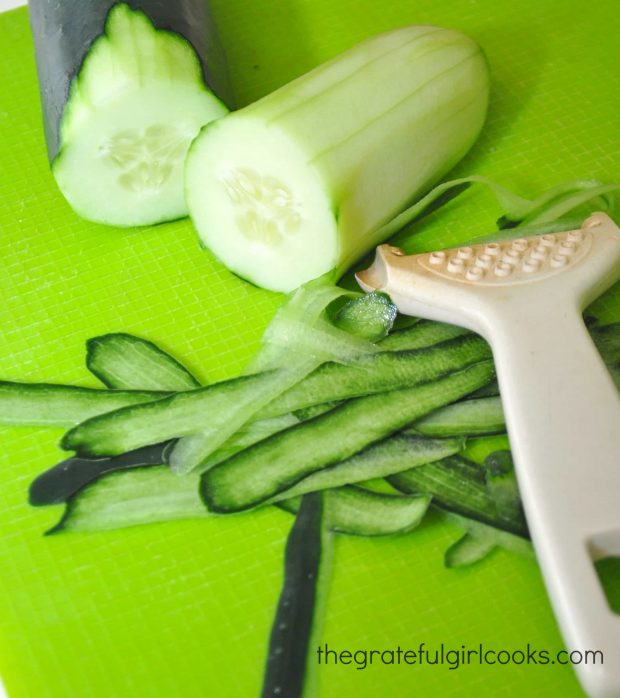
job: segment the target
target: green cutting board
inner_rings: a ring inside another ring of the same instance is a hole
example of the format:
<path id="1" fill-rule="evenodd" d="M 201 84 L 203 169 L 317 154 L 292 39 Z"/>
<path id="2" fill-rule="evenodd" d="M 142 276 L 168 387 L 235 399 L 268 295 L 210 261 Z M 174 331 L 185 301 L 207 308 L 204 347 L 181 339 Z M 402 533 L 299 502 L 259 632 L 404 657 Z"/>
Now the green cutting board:
<path id="1" fill-rule="evenodd" d="M 0 432 L 0 671 L 11 698 L 130 698 L 257 697 L 270 627 L 282 577 L 283 547 L 291 522 L 290 515 L 272 509 L 208 521 L 168 523 L 109 533 L 41 536 L 59 518 L 60 509 L 31 510 L 25 500 L 31 478 L 61 458 L 58 430 L 3 428 Z M 260 335 L 282 298 L 237 280 L 200 248 L 189 221 L 182 221 L 147 229 L 119 230 L 80 221 L 58 194 L 46 163 L 27 11 L 22 9 L 0 16 L 0 378 L 97 385 L 84 368 L 84 340 L 96 334 L 123 330 L 153 339 L 185 361 L 201 378 L 213 381 L 236 374 L 256 349 Z M 588 177 L 620 181 L 620 10 L 617 0 L 216 0 L 212 1 L 229 56 L 234 86 L 240 104 L 249 102 L 367 36 L 405 23 L 432 23 L 465 30 L 487 51 L 493 76 L 492 106 L 485 133 L 457 172 L 485 174 L 528 196 L 563 180 Z M 468 569 L 449 571 L 442 566 L 443 551 L 460 533 L 446 524 L 431 520 L 411 535 L 381 539 L 337 538 L 322 641 L 337 650 L 437 647 L 520 650 L 529 646 L 554 652 L 563 646 L 535 562 L 503 551 Z M 475 666 L 443 666 L 320 666 L 317 698 L 439 696 L 583 696 L 568 666 Z M 473 189 L 419 226 L 418 249 L 449 245 L 491 231 L 499 210 L 488 193 Z M 617 288 L 597 304 L 596 311 L 605 320 L 620 320 L 620 295 Z"/>

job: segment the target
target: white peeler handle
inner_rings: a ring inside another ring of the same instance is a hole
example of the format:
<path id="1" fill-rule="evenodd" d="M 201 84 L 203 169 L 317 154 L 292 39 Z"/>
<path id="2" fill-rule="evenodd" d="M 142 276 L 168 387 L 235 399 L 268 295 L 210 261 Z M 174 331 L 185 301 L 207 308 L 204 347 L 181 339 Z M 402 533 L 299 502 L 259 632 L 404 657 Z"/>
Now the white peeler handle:
<path id="1" fill-rule="evenodd" d="M 504 408 L 517 475 L 525 506 L 527 519 L 549 593 L 569 650 L 601 650 L 604 660 L 575 666 L 583 684 L 590 695 L 602 698 L 620 698 L 620 616 L 610 610 L 592 560 L 611 555 L 620 556 L 620 395 L 585 328 L 578 307 L 567 307 L 561 296 L 541 304 L 526 293 L 521 299 L 522 306 L 509 322 L 499 314 L 485 327 L 493 349 L 501 392 L 506 397 Z"/>

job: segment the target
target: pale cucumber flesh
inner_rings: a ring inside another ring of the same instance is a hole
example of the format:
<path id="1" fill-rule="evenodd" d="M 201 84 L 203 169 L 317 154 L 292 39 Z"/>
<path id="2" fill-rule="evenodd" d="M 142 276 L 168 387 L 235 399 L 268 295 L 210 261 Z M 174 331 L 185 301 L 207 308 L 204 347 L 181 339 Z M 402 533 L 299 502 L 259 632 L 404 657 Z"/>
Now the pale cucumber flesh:
<path id="1" fill-rule="evenodd" d="M 408 27 L 368 40 L 271 95 L 204 130 L 191 147 L 187 163 L 186 187 L 189 212 L 204 244 L 234 272 L 268 289 L 286 291 L 333 269 L 342 270 L 379 241 L 374 234 L 412 200 L 423 193 L 464 155 L 476 138 L 484 120 L 488 96 L 488 75 L 485 60 L 476 44 L 458 32 L 428 27 Z"/>
<path id="2" fill-rule="evenodd" d="M 177 218 L 187 215 L 183 183 L 185 157 L 191 142 L 205 124 L 224 115 L 228 109 L 205 87 L 198 60 L 191 46 L 179 35 L 155 29 L 146 16 L 120 4 L 111 11 L 105 32 L 95 41 L 71 87 L 60 126 L 60 150 L 52 165 L 56 180 L 62 192 L 74 210 L 86 219 L 118 226 L 147 225 Z"/>

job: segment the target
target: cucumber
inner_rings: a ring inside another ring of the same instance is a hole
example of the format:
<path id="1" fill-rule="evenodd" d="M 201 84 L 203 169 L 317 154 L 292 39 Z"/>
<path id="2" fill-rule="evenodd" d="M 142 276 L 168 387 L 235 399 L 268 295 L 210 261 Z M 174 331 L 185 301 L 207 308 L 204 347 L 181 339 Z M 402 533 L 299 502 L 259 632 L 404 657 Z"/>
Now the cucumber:
<path id="1" fill-rule="evenodd" d="M 325 600 L 330 570 L 332 539 L 327 523 L 326 509 L 321 494 L 315 493 L 304 497 L 287 541 L 285 554 L 284 579 L 272 627 L 262 689 L 260 698 L 310 698 L 316 693 L 310 686 L 314 656 L 310 651 L 318 639 L 318 626 Z"/>
<path id="2" fill-rule="evenodd" d="M 33 506 L 44 506 L 67 502 L 74 495 L 92 482 L 112 472 L 136 468 L 144 469 L 148 466 L 158 466 L 166 463 L 166 452 L 170 446 L 170 442 L 147 447 L 111 458 L 97 459 L 87 459 L 76 457 L 65 460 L 38 476 L 31 484 L 29 490 L 29 503 Z"/>
<path id="3" fill-rule="evenodd" d="M 171 356 L 150 341 L 126 333 L 114 333 L 92 338 L 87 341 L 87 353 L 86 366 L 105 386 L 116 389 L 129 389 L 179 391 L 191 390 L 201 385 L 191 372 Z"/>
<path id="4" fill-rule="evenodd" d="M 498 434 L 506 431 L 505 419 L 499 397 L 487 397 L 489 398 L 467 399 L 445 407 L 416 422 L 412 427 L 415 432 L 429 436 L 439 437 L 448 436 L 474 436 Z"/>
<path id="5" fill-rule="evenodd" d="M 447 568 L 452 568 L 469 566 L 485 558 L 494 550 L 498 547 L 496 539 L 493 533 L 493 529 L 489 529 L 488 533 L 482 532 L 467 531 L 454 543 L 449 547 L 444 556 L 444 563 Z"/>
<path id="6" fill-rule="evenodd" d="M 409 532 L 418 526 L 424 517 L 430 502 L 430 497 L 422 495 L 405 495 L 380 493 L 354 486 L 348 486 L 337 489 L 328 490 L 323 493 L 328 513 L 328 523 L 331 530 L 337 533 L 368 537 L 384 536 Z M 296 497 L 278 502 L 277 507 L 295 514 L 299 509 L 301 498 Z"/>
<path id="7" fill-rule="evenodd" d="M 175 477 L 164 465 L 154 463 L 155 457 L 149 467 L 132 466 L 131 470 L 102 472 L 96 480 L 74 489 L 68 497 L 51 497 L 51 488 L 37 487 L 31 490 L 31 504 L 40 505 L 68 502 L 60 522 L 48 533 L 108 530 L 175 520 L 211 517 L 199 496 L 197 476 Z M 430 501 L 427 496 L 372 493 L 359 487 L 347 487 L 324 492 L 329 514 L 328 521 L 331 531 L 360 536 L 378 536 L 409 531 L 421 521 Z M 277 503 L 278 508 L 297 514 L 302 497 L 295 497 Z M 33 502 L 33 491 L 37 496 Z M 56 490 L 64 495 L 66 491 Z"/>
<path id="8" fill-rule="evenodd" d="M 484 464 L 487 488 L 494 502 L 498 517 L 508 522 L 519 521 L 523 529 L 527 528 L 511 454 L 509 450 L 491 452 L 485 459 Z"/>
<path id="9" fill-rule="evenodd" d="M 437 376 L 452 370 L 457 370 L 470 363 L 492 357 L 490 348 L 482 338 L 468 334 L 427 347 L 409 351 L 388 351 L 360 358 L 354 363 L 345 366 L 331 362 L 322 365 L 303 381 L 289 389 L 260 411 L 261 418 L 272 417 L 315 405 L 365 395 L 384 392 L 433 380 Z"/>
<path id="10" fill-rule="evenodd" d="M 202 126 L 228 112 L 225 106 L 204 84 L 207 77 L 225 97 L 227 81 L 207 0 L 134 0 L 129 4 L 108 0 L 32 0 L 29 4 L 32 31 L 35 43 L 41 97 L 49 159 L 60 190 L 77 213 L 88 220 L 120 226 L 132 226 L 156 223 L 188 215 L 183 190 L 183 165 L 189 145 Z"/>
<path id="11" fill-rule="evenodd" d="M 403 494 L 425 493 L 432 496 L 434 506 L 509 532 L 522 537 L 528 537 L 527 529 L 521 516 L 517 516 L 511 519 L 504 515 L 499 515 L 493 498 L 487 487 L 485 469 L 480 465 L 456 454 L 437 462 L 413 468 L 388 477 L 387 481 Z"/>
<path id="12" fill-rule="evenodd" d="M 471 564 L 492 551 L 490 543 L 494 542 L 494 548 L 502 548 L 534 560 L 533 548 L 527 535 L 516 534 L 476 520 L 442 509 L 436 510 L 443 519 L 456 526 L 472 536 L 472 541 L 463 541 L 464 550 L 456 550 L 450 554 L 450 548 L 445 552 L 449 559 L 444 558 L 444 562 L 448 567 L 461 566 Z M 483 539 L 489 542 L 488 547 L 482 543 Z M 475 555 L 475 549 L 477 549 L 477 555 Z M 435 506 L 432 502 L 431 506 Z"/>
<path id="13" fill-rule="evenodd" d="M 470 331 L 454 325 L 427 320 L 417 320 L 413 326 L 395 330 L 380 342 L 379 346 L 382 351 L 398 351 L 425 348 L 452 339 L 466 335 L 475 336 Z"/>
<path id="14" fill-rule="evenodd" d="M 274 388 L 282 385 L 282 372 L 274 370 L 221 382 L 204 388 L 170 396 L 159 403 L 155 409 L 136 407 L 118 411 L 103 418 L 86 421 L 68 432 L 61 442 L 62 447 L 89 456 L 115 455 L 147 445 L 196 433 L 207 427 L 217 414 L 233 405 L 253 406 Z M 477 336 L 463 336 L 436 346 L 411 352 L 382 352 L 361 359 L 354 365 L 327 364 L 258 412 L 261 419 L 287 414 L 298 408 L 363 394 L 378 393 L 432 380 L 452 370 L 456 370 L 490 356 L 490 350 L 486 342 Z"/>
<path id="15" fill-rule="evenodd" d="M 464 448 L 464 439 L 427 439 L 404 434 L 395 434 L 390 437 L 366 448 L 346 459 L 309 475 L 275 497 L 276 501 L 286 499 L 314 491 L 334 488 L 375 478 L 383 478 L 410 468 L 436 461 L 457 453 Z"/>
<path id="16" fill-rule="evenodd" d="M 193 518 L 205 518 L 209 515 L 198 494 L 198 480 L 196 476 L 189 475 L 183 478 L 175 477 L 166 465 L 110 472 L 86 486 L 69 499 L 63 515 L 58 524 L 48 531 L 47 535 L 68 532 L 109 530 L 143 524 Z"/>
<path id="17" fill-rule="evenodd" d="M 190 215 L 202 241 L 231 271 L 257 285 L 276 291 L 288 291 L 333 269 L 336 276 L 382 240 L 381 228 L 452 168 L 471 147 L 482 126 L 487 110 L 489 78 L 485 60 L 477 44 L 459 32 L 428 26 L 409 26 L 374 37 L 251 105 L 204 128 L 189 150 L 186 172 L 187 199 Z"/>
<path id="18" fill-rule="evenodd" d="M 165 391 L 124 391 L 104 390 L 57 384 L 34 384 L 0 381 L 0 425 L 16 425 L 66 427 L 75 425 L 97 415 L 131 405 L 160 400 L 170 394 Z"/>
<path id="19" fill-rule="evenodd" d="M 201 493 L 209 510 L 220 513 L 230 513 L 254 507 L 296 484 L 313 473 L 349 458 L 362 449 L 396 432 L 415 419 L 457 399 L 478 388 L 493 377 L 492 361 L 483 361 L 472 365 L 460 371 L 443 376 L 432 383 L 351 400 L 318 417 L 280 432 L 233 456 L 203 474 L 201 482 Z"/>
<path id="20" fill-rule="evenodd" d="M 332 323 L 341 330 L 370 341 L 376 342 L 386 337 L 392 328 L 398 312 L 396 307 L 386 293 L 379 291 L 371 291 L 360 298 L 345 303 L 336 313 Z"/>
<path id="21" fill-rule="evenodd" d="M 324 304 L 336 293 L 341 296 L 343 291 L 321 284 L 318 288 L 302 289 L 279 312 L 275 321 L 265 334 L 271 343 L 270 360 L 272 368 L 286 369 L 279 372 L 281 380 L 269 381 L 269 386 L 249 402 L 231 403 L 210 420 L 208 427 L 194 434 L 180 439 L 171 452 L 169 462 L 171 470 L 182 475 L 199 467 L 204 469 L 214 462 L 213 458 L 222 459 L 217 452 L 240 429 L 255 417 L 256 413 L 285 391 L 302 380 L 333 353 L 340 358 L 351 353 L 373 353 L 377 350 L 374 341 L 384 337 L 392 327 L 397 311 L 386 294 L 375 292 L 347 301 L 331 324 L 323 318 Z M 291 323 L 300 327 L 300 333 L 306 338 L 300 347 L 294 347 L 299 355 L 286 352 L 286 360 L 275 361 L 291 344 Z M 303 314 L 302 322 L 296 322 L 296 315 L 316 303 L 320 309 L 318 317 L 312 312 Z M 317 355 L 306 355 L 309 343 L 315 345 L 323 340 Z M 275 342 L 283 342 L 281 346 L 275 346 Z M 253 364 L 261 362 L 260 357 Z"/>

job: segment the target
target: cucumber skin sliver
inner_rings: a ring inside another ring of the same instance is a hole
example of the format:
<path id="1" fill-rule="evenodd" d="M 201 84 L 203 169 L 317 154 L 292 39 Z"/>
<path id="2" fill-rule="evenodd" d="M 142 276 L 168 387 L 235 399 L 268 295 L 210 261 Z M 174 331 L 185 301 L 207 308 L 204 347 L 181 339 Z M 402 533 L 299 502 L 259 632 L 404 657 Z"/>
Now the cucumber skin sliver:
<path id="1" fill-rule="evenodd" d="M 115 455 L 147 445 L 195 433 L 208 426 L 211 414 L 215 414 L 232 402 L 246 401 L 249 405 L 260 389 L 261 394 L 267 383 L 280 384 L 278 370 L 236 378 L 200 389 L 170 396 L 155 408 L 119 410 L 99 419 L 86 421 L 68 432 L 62 440 L 62 447 L 89 456 Z M 375 354 L 358 365 L 329 364 L 319 371 L 327 371 L 317 377 L 321 390 L 313 390 L 313 399 L 309 401 L 307 381 L 313 380 L 312 375 L 293 389 L 297 392 L 297 403 L 285 395 L 276 401 L 276 407 L 268 406 L 257 415 L 260 419 L 286 414 L 297 408 L 366 393 L 379 393 L 432 380 L 452 370 L 456 370 L 490 356 L 490 349 L 484 340 L 471 334 L 435 346 L 410 352 L 384 352 Z M 335 380 L 341 371 L 342 380 Z M 378 368 L 373 370 L 373 360 Z"/>
<path id="2" fill-rule="evenodd" d="M 441 460 L 462 450 L 465 443 L 464 439 L 430 439 L 404 434 L 394 434 L 388 438 L 364 449 L 349 458 L 311 474 L 275 497 L 276 502 L 313 491 L 328 489 L 376 478 L 383 478 L 410 468 Z"/>
<path id="3" fill-rule="evenodd" d="M 424 193 L 462 158 L 478 136 L 486 116 L 489 82 L 486 60 L 477 44 L 459 32 L 427 26 L 410 26 L 371 38 L 257 102 L 206 127 L 191 146 L 187 161 L 186 196 L 192 220 L 204 244 L 236 274 L 270 290 L 288 291 L 331 270 L 341 273 L 381 240 L 381 227 Z"/>
<path id="4" fill-rule="evenodd" d="M 449 405 L 417 422 L 411 427 L 415 432 L 434 437 L 453 436 L 472 436 L 497 434 L 506 432 L 506 426 L 500 398 L 496 397 L 468 399 Z"/>
<path id="5" fill-rule="evenodd" d="M 382 536 L 410 532 L 422 521 L 430 502 L 430 497 L 419 495 L 404 495 L 380 493 L 353 486 L 348 486 L 342 488 L 324 491 L 323 496 L 327 507 L 329 528 L 336 533 L 369 537 Z M 301 498 L 291 498 L 278 503 L 277 507 L 295 514 L 299 509 Z"/>
<path id="6" fill-rule="evenodd" d="M 464 335 L 441 343 L 415 350 L 398 352 L 386 351 L 367 357 L 363 357 L 354 363 L 343 365 L 332 363 L 325 363 L 304 380 L 284 393 L 260 411 L 260 418 L 276 416 L 314 405 L 365 395 L 384 392 L 432 380 L 437 376 L 452 370 L 456 370 L 475 361 L 491 357 L 491 351 L 484 339 L 474 335 Z"/>
<path id="7" fill-rule="evenodd" d="M 266 501 L 315 472 L 352 456 L 363 448 L 383 439 L 420 417 L 440 407 L 463 397 L 492 379 L 494 372 L 492 361 L 483 361 L 419 386 L 351 400 L 323 415 L 274 435 L 219 464 L 202 476 L 201 493 L 209 510 L 219 513 L 230 513 L 251 508 Z"/>
<path id="8" fill-rule="evenodd" d="M 148 467 L 110 473 L 83 488 L 70 499 L 59 523 L 47 533 L 52 534 L 71 531 L 94 531 L 109 530 L 143 524 L 194 518 L 203 518 L 211 516 L 200 499 L 198 492 L 198 481 L 197 476 L 175 477 L 165 465 Z"/>
<path id="9" fill-rule="evenodd" d="M 284 564 L 284 579 L 271 631 L 261 698 L 272 698 L 279 695 L 295 698 L 317 695 L 313 683 L 315 669 L 314 654 L 311 650 L 318 642 L 319 630 L 325 605 L 328 581 L 330 576 L 332 553 L 332 536 L 328 526 L 328 511 L 322 495 L 315 493 L 304 497 L 292 528 L 287 539 Z"/>
<path id="10" fill-rule="evenodd" d="M 159 400 L 168 396 L 168 391 L 114 391 L 55 384 L 31 384 L 0 381 L 0 425 L 15 425 L 65 427 L 73 426 L 100 414 L 113 411 L 126 406 Z"/>
<path id="11" fill-rule="evenodd" d="M 181 391 L 194 389 L 201 385 L 188 369 L 167 353 L 150 341 L 124 333 L 115 333 L 92 338 L 87 341 L 87 368 L 109 388 L 122 389 Z"/>

